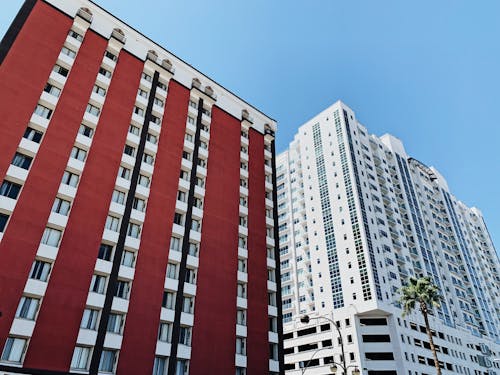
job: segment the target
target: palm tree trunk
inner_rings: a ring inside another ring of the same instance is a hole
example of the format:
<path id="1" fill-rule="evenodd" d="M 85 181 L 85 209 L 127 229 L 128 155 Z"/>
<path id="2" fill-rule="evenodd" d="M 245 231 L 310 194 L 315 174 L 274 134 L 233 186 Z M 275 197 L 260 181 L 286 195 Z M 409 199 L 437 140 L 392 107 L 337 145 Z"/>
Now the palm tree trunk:
<path id="1" fill-rule="evenodd" d="M 427 306 L 425 303 L 421 303 L 420 309 L 422 314 L 424 318 L 426 329 L 429 339 L 430 347 L 433 354 L 434 361 L 437 375 L 441 375 L 441 370 L 438 359 L 437 354 L 437 352 L 434 344 L 430 326 L 428 318 L 428 313 Z"/>

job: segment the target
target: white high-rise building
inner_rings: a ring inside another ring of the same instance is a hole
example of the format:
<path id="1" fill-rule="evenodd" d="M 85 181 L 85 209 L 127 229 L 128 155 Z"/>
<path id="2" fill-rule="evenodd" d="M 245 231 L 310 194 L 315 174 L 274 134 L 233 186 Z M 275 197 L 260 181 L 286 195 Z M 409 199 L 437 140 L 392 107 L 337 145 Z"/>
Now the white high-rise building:
<path id="1" fill-rule="evenodd" d="M 401 141 L 390 135 L 379 137 L 370 134 L 356 119 L 354 112 L 343 103 L 337 102 L 301 126 L 288 150 L 277 157 L 277 182 L 286 372 L 292 374 L 310 374 L 329 374 L 333 362 L 342 363 L 338 333 L 328 319 L 336 322 L 342 336 L 349 375 L 356 365 L 363 375 L 414 375 L 435 374 L 434 363 L 423 321 L 418 311 L 403 318 L 398 301 L 399 289 L 409 276 L 429 275 L 439 287 L 444 297 L 441 308 L 435 310 L 430 321 L 444 374 L 500 374 L 500 330 L 500 262 L 479 209 L 468 207 L 452 195 L 443 177 L 434 169 L 407 155 Z M 308 324 L 299 322 L 304 314 L 312 318 Z"/>

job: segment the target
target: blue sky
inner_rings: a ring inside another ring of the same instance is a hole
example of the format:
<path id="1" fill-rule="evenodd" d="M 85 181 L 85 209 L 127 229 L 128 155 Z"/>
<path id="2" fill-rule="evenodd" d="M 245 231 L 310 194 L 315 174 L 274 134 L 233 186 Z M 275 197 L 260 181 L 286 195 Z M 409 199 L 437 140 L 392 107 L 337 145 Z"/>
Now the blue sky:
<path id="1" fill-rule="evenodd" d="M 409 154 L 427 164 L 435 166 L 446 178 L 452 192 L 468 205 L 481 208 L 496 245 L 500 249 L 500 158 L 498 154 L 500 143 L 499 111 L 500 107 L 500 21 L 500 2 L 495 0 L 476 2 L 465 0 L 426 0 L 415 2 L 400 1 L 334 0 L 298 1 L 240 0 L 186 1 L 145 0 L 139 1 L 95 0 L 99 4 L 280 122 L 276 149 L 284 150 L 293 137 L 298 126 L 340 98 L 355 111 L 359 120 L 373 133 L 379 135 L 389 132 L 402 139 Z M 0 36 L 4 33 L 21 5 L 21 0 L 2 1 L 0 16 Z"/>

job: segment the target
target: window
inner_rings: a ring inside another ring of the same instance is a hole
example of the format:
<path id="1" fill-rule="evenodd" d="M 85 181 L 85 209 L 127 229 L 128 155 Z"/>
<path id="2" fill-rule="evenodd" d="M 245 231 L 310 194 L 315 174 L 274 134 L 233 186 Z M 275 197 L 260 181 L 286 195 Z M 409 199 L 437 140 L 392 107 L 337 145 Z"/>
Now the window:
<path id="1" fill-rule="evenodd" d="M 161 119 L 159 117 L 152 115 L 151 114 L 150 121 L 157 125 L 161 125 Z"/>
<path id="2" fill-rule="evenodd" d="M 189 104 L 191 107 L 196 109 L 198 106 L 197 102 L 193 100 L 191 100 L 190 99 Z"/>
<path id="3" fill-rule="evenodd" d="M 131 267 L 132 268 L 134 267 L 135 257 L 135 253 L 131 251 L 126 250 L 123 252 L 121 264 L 127 267 Z"/>
<path id="4" fill-rule="evenodd" d="M 113 248 L 111 245 L 105 244 L 101 244 L 99 248 L 98 257 L 98 258 L 106 261 L 110 261 Z"/>
<path id="5" fill-rule="evenodd" d="M 152 375 L 166 375 L 166 374 L 168 367 L 168 357 L 155 356 L 153 371 Z"/>
<path id="6" fill-rule="evenodd" d="M 70 202 L 62 199 L 60 198 L 56 198 L 52 207 L 52 212 L 53 212 L 66 216 L 68 215 L 70 208 Z"/>
<path id="7" fill-rule="evenodd" d="M 44 232 L 43 234 L 41 243 L 49 246 L 58 247 L 62 233 L 60 230 L 58 230 L 51 228 L 47 227 Z"/>
<path id="8" fill-rule="evenodd" d="M 175 303 L 175 295 L 173 292 L 169 292 L 165 291 L 164 292 L 162 303 L 162 307 L 169 309 L 174 309 Z"/>
<path id="9" fill-rule="evenodd" d="M 61 92 L 61 89 L 49 83 L 48 82 L 44 88 L 44 92 L 46 92 L 56 97 L 59 97 Z"/>
<path id="10" fill-rule="evenodd" d="M 137 136 L 141 135 L 140 134 L 140 128 L 136 126 L 131 124 L 129 127 L 129 133 L 133 134 Z"/>
<path id="11" fill-rule="evenodd" d="M 183 300 L 182 311 L 186 313 L 192 314 L 193 313 L 194 305 L 194 297 L 190 297 L 184 296 Z"/>
<path id="12" fill-rule="evenodd" d="M 144 212 L 146 207 L 146 204 L 145 200 L 141 199 L 142 198 L 135 197 L 133 201 L 133 208 L 141 212 Z"/>
<path id="13" fill-rule="evenodd" d="M 39 304 L 39 300 L 34 298 L 28 297 L 22 297 L 18 306 L 18 308 L 16 312 L 16 318 L 20 318 L 30 320 L 34 320 L 35 318 L 36 312 L 37 314 Z"/>
<path id="14" fill-rule="evenodd" d="M 115 62 L 117 61 L 117 56 L 112 53 L 109 51 L 105 51 L 105 57 L 109 58 L 110 59 Z"/>
<path id="15" fill-rule="evenodd" d="M 187 202 L 187 193 L 183 191 L 178 191 L 177 201 L 178 200 L 182 202 Z"/>
<path id="16" fill-rule="evenodd" d="M 124 320 L 124 314 L 110 313 L 107 326 L 107 332 L 118 334 L 121 334 Z"/>
<path id="17" fill-rule="evenodd" d="M 92 277 L 90 291 L 96 293 L 100 294 L 104 294 L 105 287 L 106 281 L 106 277 L 101 275 L 97 275 L 95 273 Z"/>
<path id="18" fill-rule="evenodd" d="M 141 76 L 142 78 L 143 79 L 149 82 L 152 82 L 152 77 L 149 75 L 143 72 Z"/>
<path id="19" fill-rule="evenodd" d="M 246 355 L 246 339 L 243 337 L 236 337 L 236 354 L 245 355 Z"/>
<path id="20" fill-rule="evenodd" d="M 236 375 L 246 375 L 246 368 L 242 367 L 236 367 Z"/>
<path id="21" fill-rule="evenodd" d="M 78 183 L 79 177 L 79 176 L 75 174 L 68 171 L 65 171 L 63 175 L 63 177 L 61 183 L 64 184 L 74 187 L 76 187 Z"/>
<path id="22" fill-rule="evenodd" d="M 103 97 L 106 95 L 106 89 L 103 88 L 97 85 L 94 85 L 93 90 L 93 92 Z"/>
<path id="23" fill-rule="evenodd" d="M 135 155 L 135 148 L 129 145 L 125 145 L 123 153 L 132 157 L 136 156 Z"/>
<path id="24" fill-rule="evenodd" d="M 36 143 L 40 143 L 43 133 L 34 129 L 28 126 L 23 136 L 23 138 L 30 140 Z"/>
<path id="25" fill-rule="evenodd" d="M 134 113 L 142 117 L 144 117 L 144 110 L 142 108 L 135 106 L 134 109 Z"/>
<path id="26" fill-rule="evenodd" d="M 201 229 L 201 224 L 199 220 L 194 219 L 193 218 L 192 223 L 191 229 L 195 231 L 198 231 L 198 233 Z"/>
<path id="27" fill-rule="evenodd" d="M 160 323 L 159 327 L 158 340 L 164 342 L 171 342 L 172 328 L 172 323 L 168 323 L 164 322 L 166 323 Z"/>
<path id="28" fill-rule="evenodd" d="M 191 124 L 195 124 L 195 119 L 193 117 L 189 116 L 188 117 L 188 123 Z"/>
<path id="29" fill-rule="evenodd" d="M 167 88 L 166 84 L 160 81 L 158 83 L 158 87 L 163 90 L 166 91 L 167 89 Z"/>
<path id="30" fill-rule="evenodd" d="M 180 327 L 179 339 L 179 343 L 184 345 L 189 346 L 191 345 L 191 331 L 192 333 L 191 327 L 183 326 Z"/>
<path id="31" fill-rule="evenodd" d="M 73 147 L 70 156 L 71 154 L 71 157 L 80 161 L 84 162 L 87 154 L 87 151 L 77 147 Z"/>
<path id="32" fill-rule="evenodd" d="M 99 311 L 95 309 L 90 309 L 88 308 L 84 310 L 82 319 L 80 327 L 84 329 L 92 330 L 96 330 L 97 326 L 97 322 L 99 314 Z"/>
<path id="33" fill-rule="evenodd" d="M 53 71 L 63 76 L 63 77 L 67 77 L 69 73 L 69 71 L 68 69 L 56 64 L 53 68 Z"/>
<path id="34" fill-rule="evenodd" d="M 189 361 L 184 359 L 178 359 L 176 365 L 175 374 L 178 375 L 186 375 L 188 374 L 189 366 Z"/>
<path id="35" fill-rule="evenodd" d="M 154 135 L 150 133 L 148 133 L 147 136 L 147 141 L 151 142 L 153 144 L 157 144 L 158 140 L 157 136 Z"/>
<path id="36" fill-rule="evenodd" d="M 125 204 L 125 200 L 126 194 L 123 192 L 116 190 L 114 190 L 112 196 L 112 201 L 119 204 L 123 205 Z"/>
<path id="37" fill-rule="evenodd" d="M 186 268 L 185 277 L 185 281 L 186 283 L 195 284 L 196 282 L 196 272 L 195 270 L 190 268 Z"/>
<path id="38" fill-rule="evenodd" d="M 102 67 L 100 67 L 99 72 L 99 74 L 103 75 L 104 77 L 109 78 L 111 77 L 111 72 L 108 70 Z"/>
<path id="39" fill-rule="evenodd" d="M 117 217 L 113 217 L 115 216 L 108 215 L 107 220 L 106 218 L 105 228 L 113 231 L 118 232 L 119 228 L 120 219 Z"/>
<path id="40" fill-rule="evenodd" d="M 175 237 L 171 237 L 170 245 L 170 249 L 178 251 L 180 251 L 180 238 Z"/>
<path id="41" fill-rule="evenodd" d="M 75 39 L 80 42 L 84 41 L 83 40 L 83 36 L 76 32 L 77 31 L 71 30 L 70 30 L 68 34 L 71 37 Z"/>
<path id="42" fill-rule="evenodd" d="M 151 165 L 153 165 L 154 161 L 154 157 L 151 155 L 147 153 L 144 153 L 143 156 L 143 161 L 148 164 Z"/>
<path id="43" fill-rule="evenodd" d="M 130 169 L 126 168 L 122 166 L 120 166 L 119 170 L 118 177 L 128 180 L 130 180 L 131 173 Z"/>
<path id="44" fill-rule="evenodd" d="M 238 259 L 238 271 L 242 272 L 246 272 L 246 266 L 247 264 L 246 259 Z"/>
<path id="45" fill-rule="evenodd" d="M 274 343 L 270 343 L 269 346 L 270 355 L 270 359 L 273 360 L 277 361 L 278 359 L 278 345 Z"/>
<path id="46" fill-rule="evenodd" d="M 25 349 L 27 340 L 22 338 L 8 337 L 4 349 L 2 353 L 1 359 L 2 361 L 15 362 L 20 363 L 23 354 Z"/>
<path id="47" fill-rule="evenodd" d="M 51 267 L 50 263 L 38 260 L 35 260 L 32 266 L 30 273 L 30 278 L 33 279 L 43 281 L 47 281 L 50 271 Z"/>
<path id="48" fill-rule="evenodd" d="M 241 325 L 246 326 L 246 311 L 244 310 L 238 309 L 237 312 L 237 324 Z"/>
<path id="49" fill-rule="evenodd" d="M 154 102 L 154 104 L 158 105 L 160 107 L 164 107 L 164 103 L 163 100 L 159 99 L 160 98 L 155 97 Z"/>
<path id="50" fill-rule="evenodd" d="M 92 138 L 94 130 L 91 128 L 83 124 L 81 124 L 79 128 L 79 132 L 78 133 L 89 138 Z"/>
<path id="51" fill-rule="evenodd" d="M 237 296 L 241 298 L 247 298 L 246 289 L 245 284 L 239 283 L 237 285 Z"/>
<path id="52" fill-rule="evenodd" d="M 189 247 L 188 254 L 192 256 L 197 257 L 198 255 L 199 245 L 196 243 L 189 242 Z"/>
<path id="53" fill-rule="evenodd" d="M 7 180 L 4 180 L 0 186 L 0 195 L 5 196 L 12 199 L 17 199 L 18 196 L 21 188 L 21 185 L 11 182 Z"/>
<path id="54" fill-rule="evenodd" d="M 138 91 L 138 96 L 142 97 L 147 99 L 148 97 L 148 92 L 144 90 L 139 88 Z"/>
<path id="55" fill-rule="evenodd" d="M 130 286 L 129 287 L 129 282 L 120 280 L 117 282 L 116 293 L 115 291 L 115 296 L 119 298 L 128 299 L 129 290 Z"/>
<path id="56" fill-rule="evenodd" d="M 13 159 L 11 164 L 15 166 L 19 167 L 23 169 L 28 170 L 30 166 L 33 159 L 33 158 L 23 154 L 16 152 Z"/>
<path id="57" fill-rule="evenodd" d="M 127 235 L 133 238 L 139 238 L 140 232 L 140 226 L 137 224 L 133 223 L 129 223 L 127 233 Z"/>
<path id="58" fill-rule="evenodd" d="M 178 278 L 177 273 L 177 268 L 178 270 L 177 264 L 169 263 L 168 262 L 167 269 L 167 278 L 173 279 L 177 279 Z"/>
<path id="59" fill-rule="evenodd" d="M 61 53 L 68 56 L 69 57 L 74 59 L 76 56 L 76 52 L 66 47 L 64 47 L 61 49 Z"/>
<path id="60" fill-rule="evenodd" d="M 176 212 L 174 215 L 174 220 L 173 220 L 175 224 L 179 225 L 183 225 L 183 223 L 184 219 L 183 214 L 179 213 Z"/>
<path id="61" fill-rule="evenodd" d="M 100 109 L 97 107 L 91 104 L 88 104 L 86 109 L 86 113 L 87 112 L 95 116 L 99 116 L 100 112 Z"/>
<path id="62" fill-rule="evenodd" d="M 82 370 L 87 370 L 90 356 L 90 348 L 87 347 L 77 346 L 76 345 L 71 362 L 71 369 Z"/>
<path id="63" fill-rule="evenodd" d="M 144 187 L 149 187 L 150 183 L 150 178 L 141 174 L 139 177 L 139 179 L 138 184 Z"/>
<path id="64" fill-rule="evenodd" d="M 99 364 L 99 371 L 112 373 L 114 371 L 114 367 L 115 365 L 117 352 L 114 350 L 104 349 L 102 352 Z"/>

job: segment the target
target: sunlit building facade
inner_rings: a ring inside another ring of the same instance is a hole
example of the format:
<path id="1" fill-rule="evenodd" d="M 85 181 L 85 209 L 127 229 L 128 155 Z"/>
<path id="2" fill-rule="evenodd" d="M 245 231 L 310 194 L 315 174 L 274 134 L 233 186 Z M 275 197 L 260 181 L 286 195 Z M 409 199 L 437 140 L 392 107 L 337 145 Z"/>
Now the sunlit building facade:
<path id="1" fill-rule="evenodd" d="M 407 154 L 401 141 L 390 135 L 379 137 L 369 134 L 364 126 L 358 122 L 353 111 L 343 103 L 337 102 L 301 126 L 289 148 L 277 157 L 277 189 L 283 313 L 285 338 L 285 369 L 288 374 L 300 374 L 306 365 L 306 374 L 326 374 L 333 362 L 341 363 L 341 349 L 337 332 L 323 315 L 336 322 L 341 331 L 349 374 L 357 367 L 365 375 L 422 375 L 436 373 L 422 317 L 418 312 L 403 318 L 399 304 L 399 289 L 409 276 L 429 275 L 439 287 L 444 297 L 441 308 L 434 311 L 431 322 L 444 374 L 500 374 L 499 365 L 494 359 L 500 357 L 500 267 L 498 257 L 480 211 L 467 206 L 452 195 L 445 180 L 434 168 L 430 168 Z M 313 318 L 309 324 L 301 324 L 299 318 L 305 314 Z"/>

